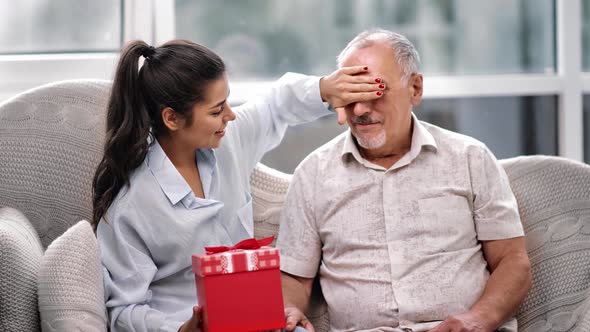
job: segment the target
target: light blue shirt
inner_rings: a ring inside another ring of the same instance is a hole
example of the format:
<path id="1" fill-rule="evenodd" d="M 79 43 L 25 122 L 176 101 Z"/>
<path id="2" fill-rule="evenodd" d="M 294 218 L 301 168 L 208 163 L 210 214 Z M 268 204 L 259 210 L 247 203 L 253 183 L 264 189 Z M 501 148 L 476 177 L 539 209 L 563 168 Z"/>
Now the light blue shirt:
<path id="1" fill-rule="evenodd" d="M 319 78 L 289 73 L 282 77 L 266 95 L 235 109 L 236 119 L 228 124 L 225 137 L 218 149 L 198 149 L 195 153 L 204 192 L 204 200 L 195 196 L 189 186 L 168 158 L 156 140 L 151 146 L 145 160 L 130 176 L 130 186 L 122 189 L 99 224 L 97 234 L 104 268 L 105 298 L 110 320 L 111 331 L 175 331 L 192 316 L 192 307 L 197 304 L 195 281 L 191 264 L 191 255 L 203 253 L 205 246 L 231 245 L 253 235 L 252 203 L 249 180 L 250 174 L 265 153 L 279 144 L 288 126 L 314 120 L 329 113 L 319 95 Z"/>

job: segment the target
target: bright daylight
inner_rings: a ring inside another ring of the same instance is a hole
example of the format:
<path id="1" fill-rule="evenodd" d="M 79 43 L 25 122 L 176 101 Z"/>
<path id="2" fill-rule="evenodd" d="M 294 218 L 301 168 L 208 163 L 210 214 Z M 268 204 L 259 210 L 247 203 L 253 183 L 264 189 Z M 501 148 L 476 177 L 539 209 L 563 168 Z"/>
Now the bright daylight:
<path id="1" fill-rule="evenodd" d="M 590 0 L 76 0 L 0 0 L 0 330 L 15 332 L 154 332 L 354 332 L 590 332 Z"/>

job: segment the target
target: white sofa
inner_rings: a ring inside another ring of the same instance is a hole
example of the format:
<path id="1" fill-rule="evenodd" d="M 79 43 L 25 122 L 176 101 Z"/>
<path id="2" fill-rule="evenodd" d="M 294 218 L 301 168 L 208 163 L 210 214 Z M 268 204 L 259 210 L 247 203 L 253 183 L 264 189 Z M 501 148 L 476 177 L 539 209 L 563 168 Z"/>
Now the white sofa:
<path id="1" fill-rule="evenodd" d="M 88 224 L 80 221 L 91 217 L 91 181 L 101 153 L 104 136 L 105 112 L 111 82 L 95 80 L 79 80 L 58 82 L 30 90 L 0 104 L 0 331 L 102 331 L 106 330 L 97 242 Z M 531 156 L 502 160 L 517 198 L 527 237 L 527 243 L 533 269 L 533 284 L 531 292 L 518 312 L 519 330 L 535 332 L 550 331 L 590 331 L 590 166 L 562 158 L 543 156 Z M 277 233 L 280 210 L 291 176 L 259 164 L 251 178 L 254 203 L 255 237 L 262 237 Z M 309 315 L 317 331 L 328 331 L 329 321 L 321 292 L 316 283 Z"/>

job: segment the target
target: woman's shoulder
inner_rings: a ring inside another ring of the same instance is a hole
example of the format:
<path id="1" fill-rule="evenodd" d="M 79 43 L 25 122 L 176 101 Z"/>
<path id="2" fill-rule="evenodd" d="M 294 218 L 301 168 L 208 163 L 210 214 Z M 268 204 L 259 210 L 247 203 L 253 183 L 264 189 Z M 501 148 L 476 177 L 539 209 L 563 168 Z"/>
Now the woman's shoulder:
<path id="1" fill-rule="evenodd" d="M 144 162 L 143 164 L 131 173 L 128 184 L 124 185 L 120 190 L 110 206 L 107 214 L 116 217 L 142 207 L 146 208 L 153 207 L 160 199 L 161 191 L 153 175 Z"/>

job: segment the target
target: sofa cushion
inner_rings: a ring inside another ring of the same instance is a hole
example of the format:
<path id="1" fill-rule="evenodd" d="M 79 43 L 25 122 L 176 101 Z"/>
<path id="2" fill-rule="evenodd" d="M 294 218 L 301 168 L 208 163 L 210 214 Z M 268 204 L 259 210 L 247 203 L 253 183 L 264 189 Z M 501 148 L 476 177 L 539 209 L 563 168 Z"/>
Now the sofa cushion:
<path id="1" fill-rule="evenodd" d="M 24 215 L 14 208 L 0 208 L 0 281 L 0 331 L 39 331 L 39 317 L 37 309 L 37 278 L 43 250 L 38 236 L 35 230 Z"/>
<path id="2" fill-rule="evenodd" d="M 42 260 L 39 275 L 38 288 L 39 310 L 41 317 L 41 327 L 43 331 L 107 331 L 107 325 L 101 262 L 98 244 L 90 224 L 83 219 L 70 228 L 62 235 L 49 245 Z"/>
<path id="3" fill-rule="evenodd" d="M 105 131 L 106 108 L 110 89 L 110 82 L 95 80 L 78 80 L 53 83 L 24 92 L 0 104 L 0 206 L 9 206 L 22 212 L 35 228 L 44 248 L 71 226 L 80 220 L 91 218 L 92 214 L 91 188 L 93 174 L 102 154 Z"/>

